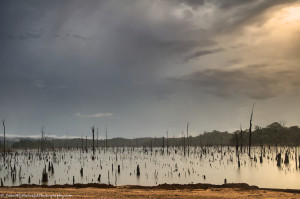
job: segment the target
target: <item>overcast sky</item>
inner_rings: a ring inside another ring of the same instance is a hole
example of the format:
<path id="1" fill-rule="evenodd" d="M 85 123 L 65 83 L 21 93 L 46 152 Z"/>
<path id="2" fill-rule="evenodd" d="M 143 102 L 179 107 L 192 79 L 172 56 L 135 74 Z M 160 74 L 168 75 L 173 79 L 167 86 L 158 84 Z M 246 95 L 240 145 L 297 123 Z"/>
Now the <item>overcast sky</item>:
<path id="1" fill-rule="evenodd" d="M 106 125 L 110 137 L 128 137 L 163 136 L 168 129 L 169 136 L 178 135 L 186 129 L 186 123 L 190 122 L 190 133 L 196 135 L 205 131 L 218 130 L 231 132 L 241 127 L 249 129 L 249 119 L 252 105 L 255 100 L 253 124 L 263 127 L 275 121 L 286 121 L 288 126 L 300 124 L 300 2 L 295 0 L 145 0 L 69 0 L 22 0 L 1 0 L 0 8 L 0 118 L 6 118 L 7 133 L 17 135 L 36 135 L 44 125 L 47 134 L 62 136 L 74 136 L 91 135 L 91 126 L 99 127 L 99 135 L 103 136 Z"/>

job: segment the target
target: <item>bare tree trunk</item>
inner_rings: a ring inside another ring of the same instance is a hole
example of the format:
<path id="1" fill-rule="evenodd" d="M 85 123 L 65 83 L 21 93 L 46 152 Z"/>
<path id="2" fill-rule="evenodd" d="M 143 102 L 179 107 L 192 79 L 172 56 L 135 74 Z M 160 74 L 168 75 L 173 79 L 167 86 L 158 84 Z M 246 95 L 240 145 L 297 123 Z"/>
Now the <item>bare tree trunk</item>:
<path id="1" fill-rule="evenodd" d="M 260 159 L 260 163 L 263 163 L 263 146 L 262 135 L 262 131 L 260 128 L 260 144 L 261 152 Z"/>
<path id="2" fill-rule="evenodd" d="M 86 138 L 86 152 L 88 152 L 87 139 L 87 135 Z"/>
<path id="3" fill-rule="evenodd" d="M 253 113 L 255 102 L 254 102 L 251 113 L 250 120 L 249 135 L 249 157 L 251 154 L 251 141 L 252 127 L 252 121 Z"/>
<path id="4" fill-rule="evenodd" d="M 243 133 L 241 124 L 240 123 L 240 127 L 241 141 L 241 145 L 240 150 L 241 148 L 241 152 L 242 154 L 243 146 Z"/>
<path id="5" fill-rule="evenodd" d="M 297 146 L 295 146 L 295 159 L 296 167 L 296 171 L 298 169 L 297 164 Z"/>
<path id="6" fill-rule="evenodd" d="M 239 144 L 238 133 L 237 131 L 235 135 L 236 139 L 236 152 L 238 160 L 238 166 L 240 169 L 241 164 L 240 159 L 239 148 Z M 242 127 L 240 124 L 241 132 L 241 137 L 242 135 Z M 241 153 L 242 151 L 242 142 L 241 144 Z"/>
<path id="7" fill-rule="evenodd" d="M 186 149 L 185 140 L 185 136 L 183 136 L 183 140 L 184 150 L 184 157 L 186 154 Z"/>
<path id="8" fill-rule="evenodd" d="M 184 132 L 182 132 L 182 148 L 184 148 Z"/>
<path id="9" fill-rule="evenodd" d="M 188 157 L 189 155 L 189 137 L 188 132 L 189 122 L 187 122 L 187 141 L 188 153 Z"/>
<path id="10" fill-rule="evenodd" d="M 5 164 L 5 159 L 6 155 L 5 146 L 5 117 L 2 121 L 4 133 L 4 166 Z"/>
<path id="11" fill-rule="evenodd" d="M 175 143 L 174 132 L 173 135 L 173 148 L 175 148 Z"/>
<path id="12" fill-rule="evenodd" d="M 106 128 L 106 134 L 105 147 L 105 151 L 107 148 L 107 126 Z"/>
<path id="13" fill-rule="evenodd" d="M 168 154 L 168 130 L 167 132 L 167 156 Z"/>
<path id="14" fill-rule="evenodd" d="M 240 169 L 240 163 L 239 152 L 237 152 L 238 162 L 238 166 Z"/>
<path id="15" fill-rule="evenodd" d="M 222 151 L 222 134 L 221 137 L 221 156 L 223 154 Z"/>
<path id="16" fill-rule="evenodd" d="M 95 150 L 94 141 L 94 131 L 95 129 L 93 125 L 92 130 L 92 137 L 93 141 L 92 145 L 93 149 L 93 156 L 95 154 Z"/>
<path id="17" fill-rule="evenodd" d="M 45 134 L 44 127 L 42 127 L 41 130 L 41 150 L 43 153 L 44 149 L 44 144 Z"/>
<path id="18" fill-rule="evenodd" d="M 97 150 L 99 147 L 99 143 L 98 136 L 99 128 L 97 128 Z"/>
<path id="19" fill-rule="evenodd" d="M 238 145 L 239 147 L 238 140 L 238 135 L 236 131 L 236 153 L 238 153 Z"/>

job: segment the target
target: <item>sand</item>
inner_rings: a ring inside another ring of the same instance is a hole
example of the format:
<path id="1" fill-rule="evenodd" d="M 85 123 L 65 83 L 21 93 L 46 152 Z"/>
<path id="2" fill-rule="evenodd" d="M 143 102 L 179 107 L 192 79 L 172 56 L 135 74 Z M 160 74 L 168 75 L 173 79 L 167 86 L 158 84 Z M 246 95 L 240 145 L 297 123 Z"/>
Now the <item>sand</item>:
<path id="1" fill-rule="evenodd" d="M 31 185 L 25 185 L 17 187 L 4 187 L 0 188 L 0 198 L 75 198 L 116 198 L 120 199 L 127 198 L 198 198 L 300 198 L 300 190 L 281 190 L 275 189 L 271 190 L 263 189 L 253 186 L 249 186 L 246 184 L 208 185 L 210 184 L 184 185 L 161 185 L 152 187 L 134 186 L 114 186 L 94 184 L 83 185 L 77 184 L 75 185 L 43 186 Z"/>

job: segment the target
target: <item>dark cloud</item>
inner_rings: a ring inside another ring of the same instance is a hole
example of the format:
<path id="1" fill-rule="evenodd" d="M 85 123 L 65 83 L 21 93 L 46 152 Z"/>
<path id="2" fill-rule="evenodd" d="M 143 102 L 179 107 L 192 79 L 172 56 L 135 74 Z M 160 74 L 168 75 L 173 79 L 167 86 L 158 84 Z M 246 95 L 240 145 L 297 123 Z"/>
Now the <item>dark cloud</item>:
<path id="1" fill-rule="evenodd" d="M 197 91 L 203 91 L 217 96 L 228 97 L 236 96 L 240 95 L 244 95 L 252 99 L 266 99 L 274 97 L 285 94 L 288 91 L 296 91 L 300 85 L 298 80 L 298 76 L 300 75 L 298 71 L 273 71 L 269 69 L 263 64 L 259 64 L 257 65 L 250 65 L 247 67 L 239 69 L 226 70 L 220 69 L 211 69 L 195 72 L 189 75 L 182 76 L 181 78 L 176 78 L 172 80 L 175 84 L 179 83 L 191 88 Z"/>
<path id="2" fill-rule="evenodd" d="M 219 49 L 205 50 L 198 51 L 191 55 L 186 58 L 185 61 L 187 62 L 191 60 L 199 57 L 202 56 L 215 53 L 220 52 L 225 50 L 222 48 L 217 48 Z"/>
<path id="3" fill-rule="evenodd" d="M 186 4 L 190 6 L 197 7 L 203 5 L 205 5 L 203 4 L 207 1 L 203 0 L 177 0 L 177 2 Z"/>
<path id="4" fill-rule="evenodd" d="M 195 97 L 194 89 L 218 95 L 229 96 L 243 94 L 252 98 L 268 99 L 269 97 L 276 96 L 280 89 L 294 88 L 288 80 L 294 80 L 294 74 L 279 74 L 258 69 L 252 66 L 247 69 L 233 70 L 204 70 L 200 64 L 197 69 L 201 71 L 185 76 L 181 76 L 187 72 L 180 70 L 183 68 L 190 72 L 204 56 L 214 53 L 226 53 L 232 49 L 224 45 L 219 39 L 227 30 L 239 32 L 242 25 L 265 21 L 260 14 L 273 6 L 294 1 L 258 1 L 178 0 L 154 1 L 142 0 L 110 1 L 88 0 L 48 0 L 44 1 L 36 0 L 17 1 L 13 0 L 2 0 L 0 4 L 0 58 L 1 62 L 0 71 L 0 116 L 7 116 L 17 125 L 11 129 L 16 132 L 31 132 L 45 125 L 55 133 L 62 134 L 69 128 L 77 135 L 82 133 L 87 126 L 99 124 L 114 126 L 118 136 L 124 136 L 134 132 L 144 131 L 146 122 L 153 124 L 153 131 L 158 131 L 157 122 L 165 123 L 163 117 L 159 122 L 156 116 L 166 117 L 174 115 L 174 106 L 182 109 L 185 105 L 174 103 L 173 98 L 181 100 L 182 92 L 173 87 L 180 82 L 185 86 L 194 88 L 185 96 Z M 226 58 L 229 64 L 241 64 L 244 59 L 238 55 Z M 87 116 L 99 116 L 105 112 L 118 117 L 73 117 L 77 113 Z M 179 121 L 186 120 L 184 115 L 174 118 L 174 126 Z M 138 120 L 147 114 L 147 119 L 136 126 L 134 120 Z M 180 76 L 173 82 L 165 79 L 171 76 Z M 197 104 L 190 104 L 188 110 L 193 110 Z M 133 128 L 125 131 L 129 122 Z M 182 60 L 196 60 L 183 64 Z M 235 40 L 231 40 L 232 45 L 236 45 Z"/>

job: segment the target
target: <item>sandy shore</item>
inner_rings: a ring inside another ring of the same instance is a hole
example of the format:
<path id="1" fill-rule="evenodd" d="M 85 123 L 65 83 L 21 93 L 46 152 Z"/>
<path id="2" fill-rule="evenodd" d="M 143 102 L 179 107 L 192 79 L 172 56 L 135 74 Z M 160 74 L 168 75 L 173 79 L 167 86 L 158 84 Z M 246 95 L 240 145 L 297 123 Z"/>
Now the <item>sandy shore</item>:
<path id="1" fill-rule="evenodd" d="M 263 189 L 245 184 L 237 184 L 215 185 L 206 184 L 184 185 L 161 185 L 152 187 L 134 186 L 113 186 L 97 184 L 93 184 L 83 185 L 78 184 L 74 185 L 43 186 L 31 185 L 25 185 L 17 187 L 6 187 L 0 188 L 0 198 L 75 198 L 116 198 L 120 199 L 127 198 L 300 198 L 300 190 L 295 190 Z"/>

